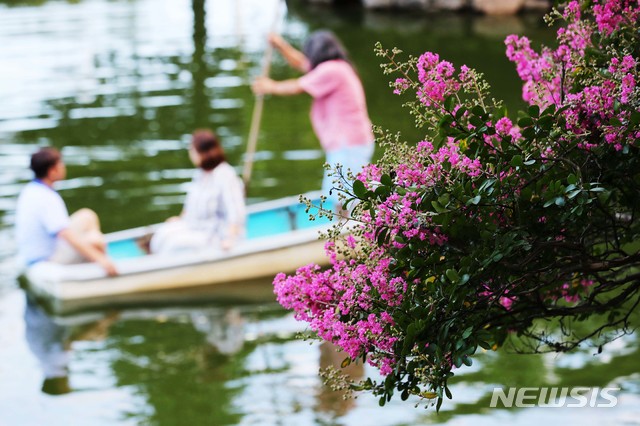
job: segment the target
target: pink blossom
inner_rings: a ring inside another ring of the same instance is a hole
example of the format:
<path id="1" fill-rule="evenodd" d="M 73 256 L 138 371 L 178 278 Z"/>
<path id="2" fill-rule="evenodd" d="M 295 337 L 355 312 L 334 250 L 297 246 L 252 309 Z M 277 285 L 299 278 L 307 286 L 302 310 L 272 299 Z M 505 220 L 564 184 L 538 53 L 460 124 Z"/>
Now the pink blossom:
<path id="1" fill-rule="evenodd" d="M 504 136 L 509 135 L 512 129 L 513 125 L 511 121 L 508 117 L 505 117 L 501 118 L 497 121 L 495 126 L 496 130 L 500 135 Z"/>
<path id="2" fill-rule="evenodd" d="M 395 94 L 400 95 L 410 87 L 409 81 L 405 78 L 397 78 L 393 84 L 394 89 L 393 92 Z"/>

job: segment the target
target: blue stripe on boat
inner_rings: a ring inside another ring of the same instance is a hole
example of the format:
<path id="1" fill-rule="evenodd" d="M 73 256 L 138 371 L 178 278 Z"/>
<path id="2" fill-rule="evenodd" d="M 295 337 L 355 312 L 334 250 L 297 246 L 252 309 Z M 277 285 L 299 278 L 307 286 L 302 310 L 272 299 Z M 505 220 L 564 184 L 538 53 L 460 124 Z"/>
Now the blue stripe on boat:
<path id="1" fill-rule="evenodd" d="M 306 229 L 328 224 L 332 221 L 325 217 L 310 220 L 310 215 L 316 216 L 318 212 L 318 208 L 312 207 L 307 213 L 305 204 L 294 204 L 294 205 L 256 212 L 250 214 L 247 221 L 246 238 L 250 239 L 286 233 L 293 230 Z M 107 249 L 108 255 L 114 259 L 122 259 L 138 257 L 146 254 L 138 245 L 134 239 L 126 239 L 109 242 Z M 333 204 L 326 200 L 322 207 L 333 210 Z M 320 200 L 314 200 L 313 205 L 320 205 Z"/>

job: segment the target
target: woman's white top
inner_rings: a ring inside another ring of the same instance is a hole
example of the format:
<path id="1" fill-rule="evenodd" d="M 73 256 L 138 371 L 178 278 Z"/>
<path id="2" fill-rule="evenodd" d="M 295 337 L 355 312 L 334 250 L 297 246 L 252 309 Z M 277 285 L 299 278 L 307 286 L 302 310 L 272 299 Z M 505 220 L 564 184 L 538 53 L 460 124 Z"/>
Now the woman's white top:
<path id="1" fill-rule="evenodd" d="M 244 230 L 246 215 L 243 184 L 230 164 L 223 162 L 211 171 L 198 170 L 189 186 L 181 218 L 189 228 L 203 233 L 210 239 L 223 239 L 227 237 L 231 226 L 236 225 L 240 231 Z"/>

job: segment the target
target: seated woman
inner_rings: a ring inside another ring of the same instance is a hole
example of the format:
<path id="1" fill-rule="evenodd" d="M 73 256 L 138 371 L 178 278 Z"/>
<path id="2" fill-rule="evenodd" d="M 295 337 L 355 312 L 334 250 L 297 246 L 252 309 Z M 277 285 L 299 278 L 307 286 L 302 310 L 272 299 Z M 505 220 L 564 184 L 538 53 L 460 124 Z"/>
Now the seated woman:
<path id="1" fill-rule="evenodd" d="M 197 249 L 208 247 L 229 250 L 236 240 L 243 235 L 245 223 L 245 210 L 243 185 L 232 166 L 226 162 L 224 152 L 216 135 L 209 130 L 198 130 L 193 133 L 189 152 L 189 156 L 194 165 L 198 168 L 188 190 L 183 210 L 180 216 L 168 219 L 153 236 L 150 242 L 151 253 L 163 253 Z"/>

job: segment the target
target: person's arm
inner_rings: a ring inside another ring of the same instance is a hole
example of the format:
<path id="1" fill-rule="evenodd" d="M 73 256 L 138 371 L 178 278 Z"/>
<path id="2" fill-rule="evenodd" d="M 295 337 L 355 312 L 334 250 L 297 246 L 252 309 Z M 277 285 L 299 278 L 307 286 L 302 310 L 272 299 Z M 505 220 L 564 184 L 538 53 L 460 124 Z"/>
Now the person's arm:
<path id="1" fill-rule="evenodd" d="M 300 94 L 304 92 L 304 90 L 297 79 L 292 79 L 280 81 L 276 81 L 266 77 L 260 77 L 256 79 L 252 85 L 252 89 L 255 94 L 260 95 L 271 94 L 284 96 Z"/>
<path id="2" fill-rule="evenodd" d="M 57 236 L 65 240 L 85 258 L 100 265 L 106 271 L 109 276 L 113 276 L 118 275 L 118 273 L 114 263 L 103 252 L 94 246 L 83 241 L 73 230 L 67 228 L 60 231 Z"/>
<path id="3" fill-rule="evenodd" d="M 223 250 L 230 250 L 235 244 L 238 238 L 240 237 L 243 227 L 236 223 L 232 223 L 228 226 L 226 238 L 223 239 L 220 244 Z"/>
<path id="4" fill-rule="evenodd" d="M 274 33 L 270 33 L 268 39 L 271 45 L 278 49 L 284 58 L 289 64 L 292 67 L 304 73 L 308 72 L 310 67 L 308 58 L 304 54 L 293 47 L 279 35 Z"/>

